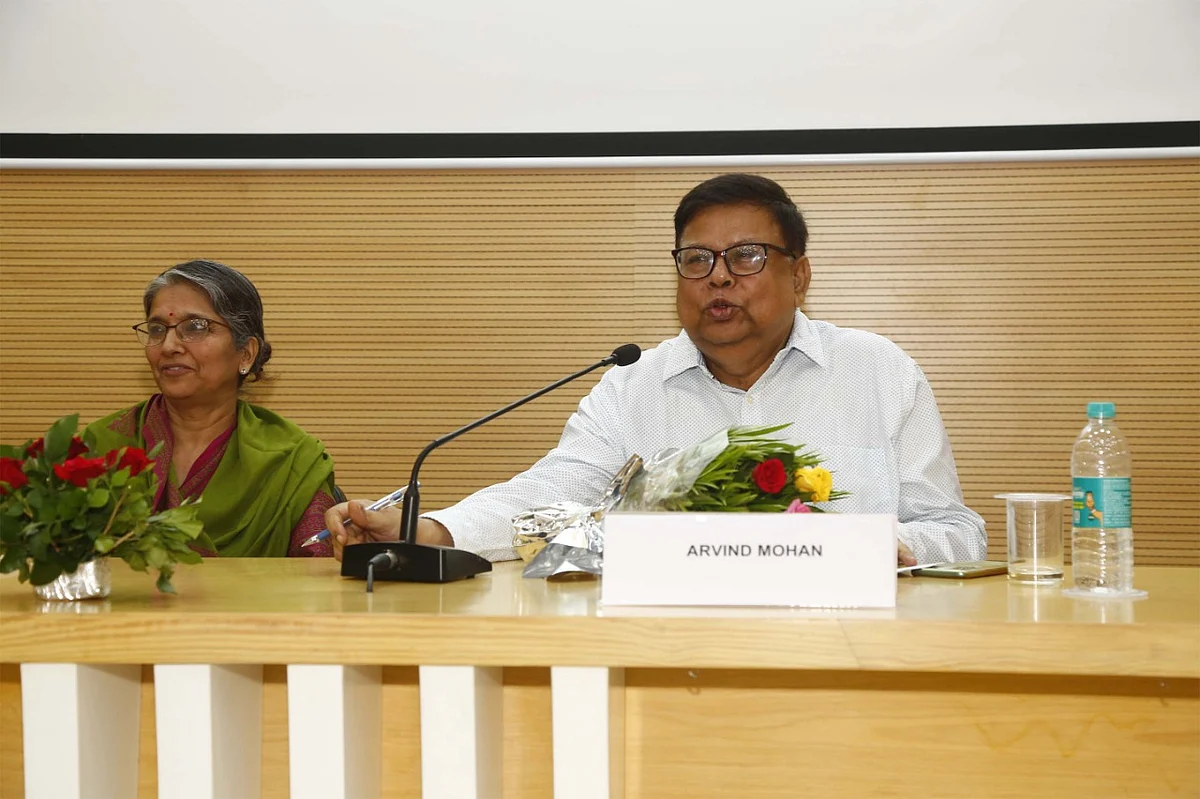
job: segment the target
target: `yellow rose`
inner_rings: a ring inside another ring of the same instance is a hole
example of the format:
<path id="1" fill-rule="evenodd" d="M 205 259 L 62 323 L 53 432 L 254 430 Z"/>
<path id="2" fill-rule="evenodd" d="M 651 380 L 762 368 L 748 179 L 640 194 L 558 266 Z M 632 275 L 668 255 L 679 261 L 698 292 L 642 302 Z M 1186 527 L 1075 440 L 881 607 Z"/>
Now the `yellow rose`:
<path id="1" fill-rule="evenodd" d="M 810 501 L 819 502 L 828 500 L 832 489 L 833 478 L 829 471 L 819 466 L 808 466 L 797 470 L 795 474 L 795 485 L 798 491 L 810 495 Z"/>

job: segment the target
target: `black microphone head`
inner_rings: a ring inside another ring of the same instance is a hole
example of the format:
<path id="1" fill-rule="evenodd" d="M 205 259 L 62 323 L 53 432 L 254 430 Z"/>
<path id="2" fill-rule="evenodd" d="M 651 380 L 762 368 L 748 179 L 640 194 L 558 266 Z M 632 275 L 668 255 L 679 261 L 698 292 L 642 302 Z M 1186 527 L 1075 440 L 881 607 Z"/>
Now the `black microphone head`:
<path id="1" fill-rule="evenodd" d="M 620 366 L 626 366 L 634 363 L 639 360 L 641 354 L 641 350 L 639 346 L 629 342 L 618 347 L 611 353 L 615 360 L 615 365 Z"/>

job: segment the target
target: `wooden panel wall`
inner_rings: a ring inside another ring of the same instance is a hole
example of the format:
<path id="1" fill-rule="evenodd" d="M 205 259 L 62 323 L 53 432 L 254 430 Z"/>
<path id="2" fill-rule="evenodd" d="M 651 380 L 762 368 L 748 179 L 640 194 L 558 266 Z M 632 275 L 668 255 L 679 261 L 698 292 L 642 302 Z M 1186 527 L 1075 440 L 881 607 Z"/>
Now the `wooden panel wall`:
<path id="1" fill-rule="evenodd" d="M 265 296 L 268 336 L 275 348 L 270 381 L 251 390 L 250 398 L 284 413 L 324 440 L 336 459 L 339 481 L 352 496 L 375 497 L 405 482 L 415 454 L 428 441 L 608 353 L 626 340 L 649 346 L 676 333 L 671 215 L 683 192 L 715 171 L 647 169 L 595 171 L 284 172 L 6 172 L 0 186 L 0 438 L 14 442 L 39 433 L 56 417 L 76 410 L 88 420 L 147 396 L 154 388 L 129 325 L 141 320 L 140 290 L 163 267 L 198 256 L 223 260 L 250 275 Z M 1113 400 L 1135 453 L 1135 539 L 1140 563 L 1200 563 L 1200 320 L 1200 162 L 1194 160 L 781 168 L 763 171 L 784 184 L 809 217 L 814 280 L 803 307 L 811 316 L 884 334 L 911 352 L 930 376 L 955 449 L 967 501 L 987 518 L 993 555 L 1004 553 L 1003 506 L 992 494 L 1013 490 L 1062 490 L 1069 487 L 1069 452 L 1089 400 Z M 553 445 L 567 415 L 595 379 L 583 379 L 449 445 L 432 456 L 423 470 L 425 506 L 435 508 L 524 467 Z"/>

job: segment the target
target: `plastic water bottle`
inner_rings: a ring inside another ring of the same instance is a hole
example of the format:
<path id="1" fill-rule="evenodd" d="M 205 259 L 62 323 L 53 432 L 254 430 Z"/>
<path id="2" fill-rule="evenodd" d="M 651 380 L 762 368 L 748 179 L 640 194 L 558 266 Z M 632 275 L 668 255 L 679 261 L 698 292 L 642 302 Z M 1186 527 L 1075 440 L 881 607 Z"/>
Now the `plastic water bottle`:
<path id="1" fill-rule="evenodd" d="M 1074 587 L 1066 592 L 1074 596 L 1128 598 L 1146 595 L 1133 588 L 1133 546 L 1131 493 L 1132 459 L 1126 440 L 1115 422 L 1116 408 L 1112 402 L 1092 402 L 1087 405 L 1088 421 L 1075 442 L 1071 460 L 1073 520 L 1071 535 Z"/>

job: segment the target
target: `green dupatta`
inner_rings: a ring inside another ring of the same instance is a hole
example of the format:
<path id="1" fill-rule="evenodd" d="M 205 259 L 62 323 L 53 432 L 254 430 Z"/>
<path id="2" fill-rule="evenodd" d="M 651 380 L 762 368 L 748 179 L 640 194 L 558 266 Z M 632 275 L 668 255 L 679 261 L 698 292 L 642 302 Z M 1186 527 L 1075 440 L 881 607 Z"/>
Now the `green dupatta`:
<path id="1" fill-rule="evenodd" d="M 237 404 L 237 421 L 217 467 L 201 493 L 198 515 L 218 555 L 230 557 L 286 557 L 292 531 L 315 495 L 321 488 L 333 494 L 333 464 L 322 443 L 285 418 L 264 408 L 239 400 Z M 155 469 L 163 489 L 170 470 L 172 439 L 164 424 L 148 418 L 153 398 L 93 422 L 83 432 L 100 452 L 123 446 L 153 447 L 160 439 L 165 444 L 156 458 Z"/>

